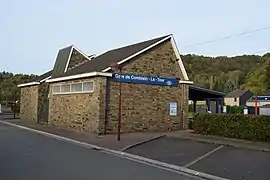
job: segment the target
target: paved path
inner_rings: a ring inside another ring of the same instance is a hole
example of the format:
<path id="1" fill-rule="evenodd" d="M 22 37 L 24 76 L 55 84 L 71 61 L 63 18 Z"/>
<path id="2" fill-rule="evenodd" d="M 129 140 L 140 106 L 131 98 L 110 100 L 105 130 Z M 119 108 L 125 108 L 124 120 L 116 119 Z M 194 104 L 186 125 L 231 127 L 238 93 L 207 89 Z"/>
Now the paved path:
<path id="1" fill-rule="evenodd" d="M 61 179 L 70 180 L 96 180 L 114 179 L 123 180 L 152 180 L 162 180 L 166 179 L 175 180 L 191 180 L 195 178 L 177 173 L 168 171 L 137 162 L 132 161 L 119 157 L 94 150 L 89 149 L 62 141 L 54 139 L 38 134 L 6 125 L 0 123 L 0 175 L 1 179 L 16 180 L 26 179 L 29 180 L 57 180 Z"/>
<path id="2" fill-rule="evenodd" d="M 129 133 L 121 134 L 121 142 L 117 141 L 117 137 L 116 134 L 110 134 L 103 136 L 97 136 L 97 135 L 93 133 L 77 131 L 70 129 L 65 128 L 53 127 L 49 125 L 41 124 L 33 122 L 27 121 L 22 121 L 18 119 L 13 119 L 11 118 L 7 119 L 3 118 L 3 114 L 2 117 L 0 114 L 0 120 L 1 120 L 26 127 L 58 135 L 77 140 L 83 142 L 98 145 L 98 146 L 116 150 L 121 150 L 132 145 L 149 140 L 154 139 L 163 135 L 163 133 Z"/>
<path id="3" fill-rule="evenodd" d="M 256 150 L 251 150 L 239 148 L 231 147 L 223 145 L 218 144 L 206 143 L 170 137 L 165 137 L 160 139 L 149 142 L 145 144 L 140 145 L 127 150 L 127 152 L 141 156 L 172 164 L 213 175 L 220 177 L 236 180 L 243 180 L 241 179 L 250 180 L 258 179 L 263 180 L 269 180 L 270 178 L 269 163 L 270 165 L 270 152 L 264 152 Z"/>

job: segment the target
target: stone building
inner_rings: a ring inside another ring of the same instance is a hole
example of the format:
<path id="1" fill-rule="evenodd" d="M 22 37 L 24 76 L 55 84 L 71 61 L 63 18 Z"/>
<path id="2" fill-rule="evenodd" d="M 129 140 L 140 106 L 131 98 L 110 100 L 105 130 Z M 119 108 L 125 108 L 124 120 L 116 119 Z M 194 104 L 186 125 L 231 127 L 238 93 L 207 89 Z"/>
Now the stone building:
<path id="1" fill-rule="evenodd" d="M 19 85 L 21 88 L 21 119 L 30 120 L 38 122 L 45 122 L 52 125 L 66 127 L 89 132 L 95 132 L 100 134 L 113 133 L 117 131 L 120 80 L 122 93 L 121 98 L 122 109 L 121 132 L 152 131 L 162 131 L 186 129 L 188 126 L 187 114 L 188 116 L 188 96 L 189 84 L 193 84 L 189 80 L 178 50 L 172 35 L 168 35 L 146 41 L 108 51 L 98 56 L 88 56 L 74 46 L 67 47 L 60 50 L 56 59 L 55 64 L 52 70 L 42 75 L 34 82 Z M 122 71 L 113 71 L 111 65 L 117 63 Z"/>

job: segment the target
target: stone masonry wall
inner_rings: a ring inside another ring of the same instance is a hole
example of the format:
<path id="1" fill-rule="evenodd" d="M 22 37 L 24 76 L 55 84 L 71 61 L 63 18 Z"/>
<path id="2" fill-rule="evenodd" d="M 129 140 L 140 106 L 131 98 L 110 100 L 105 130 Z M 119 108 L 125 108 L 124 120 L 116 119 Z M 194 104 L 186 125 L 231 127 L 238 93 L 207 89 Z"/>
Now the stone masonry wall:
<path id="1" fill-rule="evenodd" d="M 42 83 L 39 85 L 38 94 L 38 121 L 41 122 L 47 122 L 48 120 L 48 92 L 49 84 L 47 83 Z"/>
<path id="2" fill-rule="evenodd" d="M 104 105 L 105 101 L 105 92 L 106 78 L 102 77 L 95 77 L 97 78 L 81 79 L 72 81 L 68 81 L 59 83 L 54 83 L 50 84 L 49 111 L 49 124 L 65 127 L 72 128 L 78 130 L 90 132 L 103 133 L 104 129 L 105 113 Z M 87 93 L 65 94 L 52 94 L 52 85 L 57 84 L 77 82 L 94 81 L 94 93 Z M 100 126 L 100 123 L 99 119 L 103 120 L 103 124 L 102 122 Z"/>
<path id="3" fill-rule="evenodd" d="M 122 83 L 122 115 L 121 132 L 148 131 L 163 131 L 178 130 L 188 126 L 182 124 L 187 122 L 183 119 L 188 115 L 182 112 L 188 110 L 188 93 L 187 86 L 183 86 L 173 87 L 126 83 Z M 123 66 L 122 73 L 131 73 L 144 75 L 159 76 L 183 79 L 183 75 L 177 61 L 170 41 L 167 41 L 155 48 L 129 62 Z M 109 107 L 107 123 L 107 133 L 114 133 L 117 131 L 118 109 L 118 97 L 119 83 L 110 81 L 109 86 L 110 90 Z M 177 116 L 169 116 L 169 102 L 177 102 Z"/>
<path id="4" fill-rule="evenodd" d="M 37 86 L 30 86 L 26 87 L 22 87 L 21 90 L 20 107 L 20 118 L 23 120 L 28 120 L 37 122 L 38 104 L 38 91 L 39 87 Z"/>
<path id="5" fill-rule="evenodd" d="M 182 84 L 180 85 L 183 91 L 181 92 L 183 93 L 182 96 L 183 98 L 181 99 L 182 101 L 181 105 L 182 104 L 181 108 L 183 113 L 182 115 L 183 123 L 183 129 L 188 129 L 188 122 L 189 124 L 188 115 L 188 109 L 189 93 L 189 85 L 187 84 Z"/>
<path id="6" fill-rule="evenodd" d="M 86 58 L 80 53 L 74 49 L 73 49 L 70 59 L 68 67 L 68 70 L 70 70 L 70 69 L 78 66 L 86 62 L 87 61 L 89 60 Z"/>

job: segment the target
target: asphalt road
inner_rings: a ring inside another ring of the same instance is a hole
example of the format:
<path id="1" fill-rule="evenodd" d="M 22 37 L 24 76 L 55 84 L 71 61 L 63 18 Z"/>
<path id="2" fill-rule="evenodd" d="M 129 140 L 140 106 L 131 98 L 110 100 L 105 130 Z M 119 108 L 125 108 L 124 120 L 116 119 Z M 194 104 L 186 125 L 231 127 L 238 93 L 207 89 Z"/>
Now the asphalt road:
<path id="1" fill-rule="evenodd" d="M 70 180 L 102 180 L 106 179 L 129 180 L 152 180 L 162 180 L 166 179 L 175 180 L 193 180 L 194 178 L 154 167 L 125 159 L 112 155 L 78 146 L 67 142 L 54 139 L 38 134 L 6 125 L 0 124 L 0 179 L 15 180 L 27 179 L 28 180 L 57 180 L 61 179 Z"/>
<path id="2" fill-rule="evenodd" d="M 212 144 L 174 138 L 165 137 L 160 139 L 149 142 L 127 150 L 127 152 L 176 165 L 181 166 L 185 166 L 191 169 L 198 171 L 225 178 L 236 180 L 243 180 L 241 179 L 250 180 L 258 179 L 263 180 L 270 180 L 270 152 L 264 152 L 223 146 Z"/>

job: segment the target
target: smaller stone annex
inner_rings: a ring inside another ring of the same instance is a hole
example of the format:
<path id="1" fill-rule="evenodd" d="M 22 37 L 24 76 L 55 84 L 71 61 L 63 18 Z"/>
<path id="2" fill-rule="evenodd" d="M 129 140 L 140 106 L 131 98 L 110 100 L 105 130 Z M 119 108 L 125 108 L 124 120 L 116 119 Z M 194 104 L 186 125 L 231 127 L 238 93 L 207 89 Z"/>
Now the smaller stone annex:
<path id="1" fill-rule="evenodd" d="M 17 85 L 21 88 L 20 111 L 20 116 L 22 120 L 48 123 L 52 125 L 75 129 L 88 132 L 94 132 L 100 134 L 115 133 L 117 130 L 119 103 L 119 90 L 121 82 L 121 102 L 122 106 L 121 117 L 121 132 L 154 131 L 167 131 L 185 129 L 188 127 L 188 112 L 189 84 L 192 84 L 188 77 L 175 42 L 173 35 L 164 36 L 141 42 L 108 51 L 98 56 L 90 55 L 86 55 L 73 45 L 64 48 L 59 50 L 54 66 L 51 70 L 41 75 L 33 82 Z M 111 65 L 117 63 L 120 68 L 119 70 L 112 70 Z"/>

